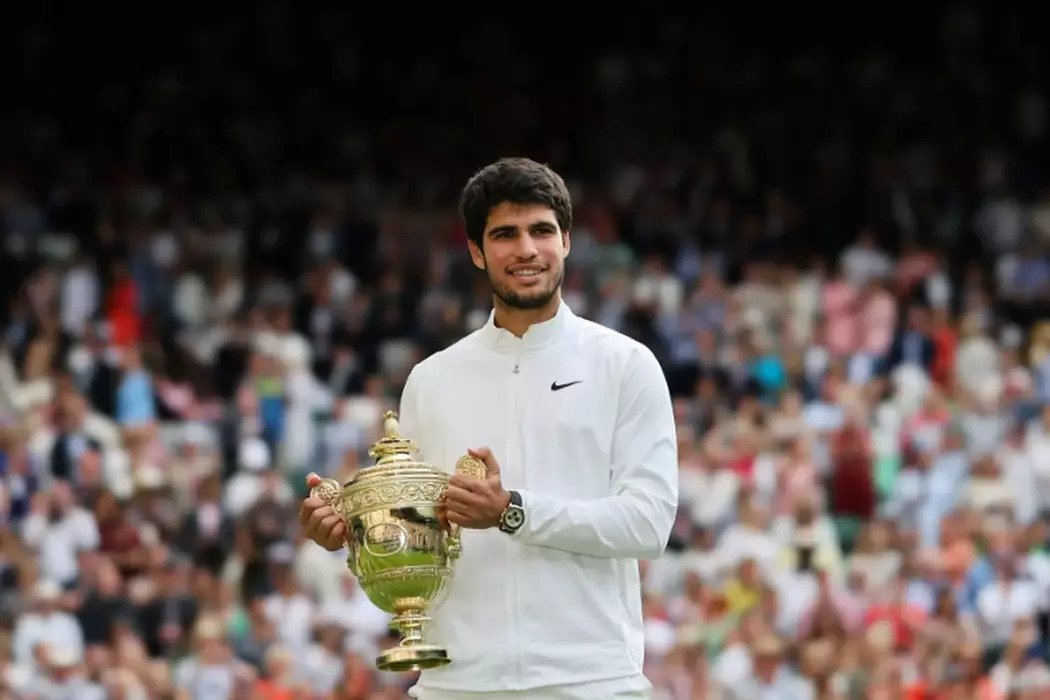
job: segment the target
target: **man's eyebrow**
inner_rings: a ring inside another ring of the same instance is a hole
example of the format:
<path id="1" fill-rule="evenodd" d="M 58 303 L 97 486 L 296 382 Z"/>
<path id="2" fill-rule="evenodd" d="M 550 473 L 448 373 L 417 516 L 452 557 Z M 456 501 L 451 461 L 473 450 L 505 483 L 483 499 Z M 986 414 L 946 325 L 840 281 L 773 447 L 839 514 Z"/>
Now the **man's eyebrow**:
<path id="1" fill-rule="evenodd" d="M 528 229 L 533 230 L 541 228 L 550 229 L 556 228 L 556 223 L 545 220 L 539 220 L 529 224 Z M 488 235 L 516 230 L 517 226 L 509 224 L 496 227 L 487 231 Z"/>

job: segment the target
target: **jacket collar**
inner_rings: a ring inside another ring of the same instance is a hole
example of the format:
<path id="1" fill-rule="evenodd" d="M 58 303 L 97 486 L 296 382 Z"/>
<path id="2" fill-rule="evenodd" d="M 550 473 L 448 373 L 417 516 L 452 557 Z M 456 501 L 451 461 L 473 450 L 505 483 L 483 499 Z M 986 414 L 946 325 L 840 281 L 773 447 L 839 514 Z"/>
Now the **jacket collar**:
<path id="1" fill-rule="evenodd" d="M 540 348 L 560 336 L 575 316 L 562 298 L 554 316 L 549 320 L 533 324 L 528 328 L 521 338 L 514 336 L 510 331 L 496 326 L 494 318 L 494 310 L 490 311 L 487 322 L 480 330 L 480 337 L 485 345 L 498 352 L 509 352 L 517 350 L 530 350 Z"/>

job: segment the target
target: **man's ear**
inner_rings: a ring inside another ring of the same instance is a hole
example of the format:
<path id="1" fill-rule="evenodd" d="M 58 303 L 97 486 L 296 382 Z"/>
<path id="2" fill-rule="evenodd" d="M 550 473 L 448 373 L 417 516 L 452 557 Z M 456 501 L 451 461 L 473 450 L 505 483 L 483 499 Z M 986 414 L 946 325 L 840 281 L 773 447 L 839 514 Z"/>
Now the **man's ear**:
<path id="1" fill-rule="evenodd" d="M 571 248 L 571 240 L 569 231 L 562 232 L 564 252 L 565 250 L 564 257 L 567 258 Z"/>
<path id="2" fill-rule="evenodd" d="M 481 270 L 485 270 L 486 268 L 484 254 L 480 246 L 478 246 L 473 240 L 468 240 L 468 248 L 473 262 L 476 267 Z"/>

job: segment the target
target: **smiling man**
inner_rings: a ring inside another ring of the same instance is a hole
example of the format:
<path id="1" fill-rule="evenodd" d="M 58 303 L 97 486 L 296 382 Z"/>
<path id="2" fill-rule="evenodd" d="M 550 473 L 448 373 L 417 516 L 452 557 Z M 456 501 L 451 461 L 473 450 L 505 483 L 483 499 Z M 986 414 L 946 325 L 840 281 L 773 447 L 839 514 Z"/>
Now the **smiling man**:
<path id="1" fill-rule="evenodd" d="M 482 169 L 467 182 L 460 199 L 473 263 L 487 274 L 493 293 L 493 309 L 485 326 L 413 367 L 400 400 L 401 432 L 419 444 L 422 459 L 451 472 L 465 450 L 486 463 L 485 479 L 453 474 L 446 496 L 445 518 L 463 528 L 461 554 L 445 600 L 432 610 L 426 639 L 447 649 L 452 664 L 423 672 L 411 695 L 422 700 L 473 698 L 613 699 L 650 697 L 651 686 L 642 673 L 644 641 L 638 560 L 662 555 L 677 508 L 677 444 L 670 392 L 661 368 L 649 348 L 621 334 L 574 315 L 560 298 L 565 262 L 570 250 L 571 200 L 563 179 L 547 167 L 526 158 L 503 159 Z M 299 516 L 309 538 L 333 551 L 345 545 L 346 529 L 340 517 L 317 499 L 307 498 Z M 313 473 L 307 480 L 311 489 L 320 479 Z"/>

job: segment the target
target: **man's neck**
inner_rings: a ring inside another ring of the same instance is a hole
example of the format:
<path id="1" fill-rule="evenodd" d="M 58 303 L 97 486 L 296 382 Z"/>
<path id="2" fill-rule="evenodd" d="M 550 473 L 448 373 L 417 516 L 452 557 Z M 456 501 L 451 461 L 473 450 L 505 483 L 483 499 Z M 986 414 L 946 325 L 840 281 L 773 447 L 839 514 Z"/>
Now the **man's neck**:
<path id="1" fill-rule="evenodd" d="M 503 303 L 498 297 L 494 297 L 494 322 L 497 327 L 505 329 L 520 339 L 531 325 L 544 322 L 554 318 L 560 306 L 561 299 L 559 290 L 546 306 L 536 309 L 519 309 L 510 307 Z"/>

